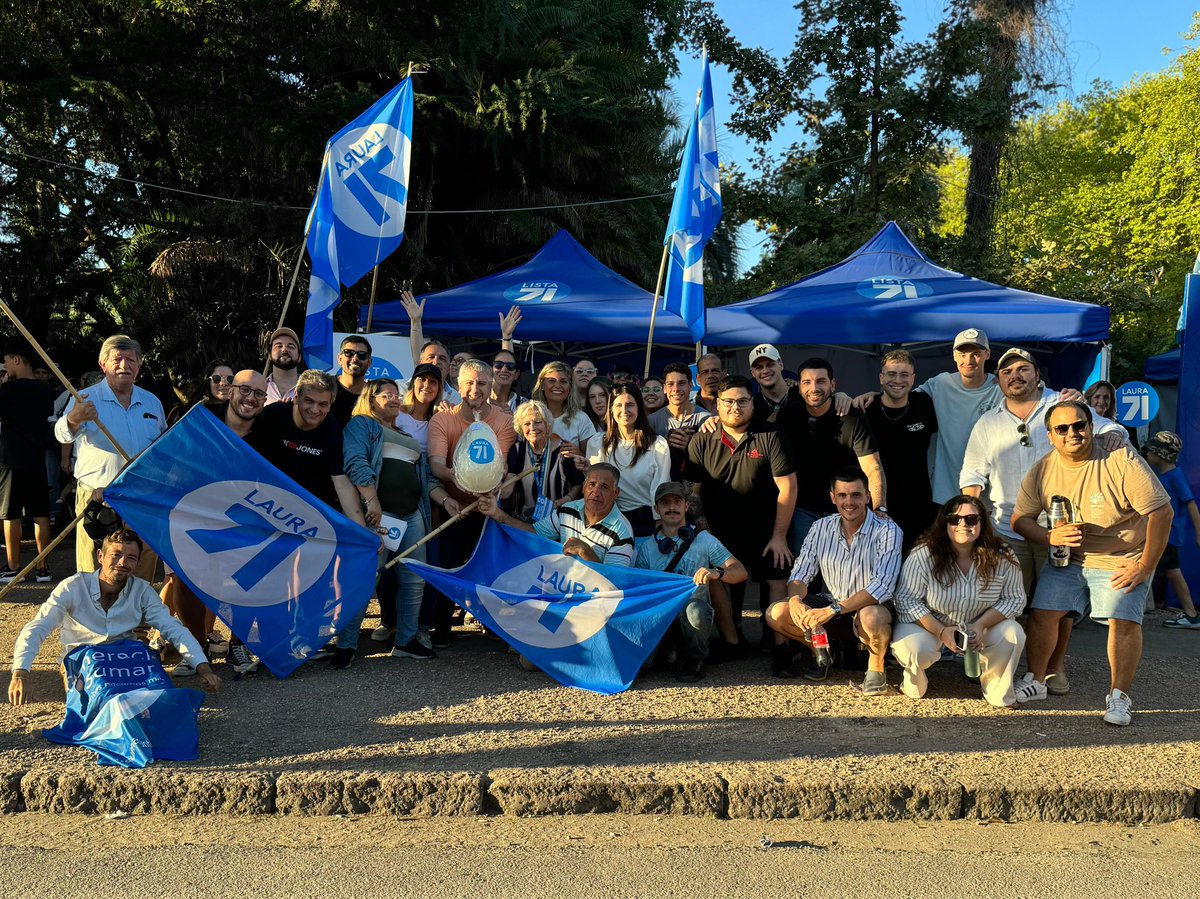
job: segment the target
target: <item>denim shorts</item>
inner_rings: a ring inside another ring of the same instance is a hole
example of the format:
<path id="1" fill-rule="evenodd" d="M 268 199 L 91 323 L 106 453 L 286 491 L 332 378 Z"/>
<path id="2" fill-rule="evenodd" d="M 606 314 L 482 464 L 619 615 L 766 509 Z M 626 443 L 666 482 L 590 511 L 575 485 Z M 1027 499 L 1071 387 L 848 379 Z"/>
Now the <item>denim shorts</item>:
<path id="1" fill-rule="evenodd" d="M 1040 571 L 1031 608 L 1065 612 L 1071 620 L 1078 621 L 1086 614 L 1090 603 L 1090 618 L 1102 621 L 1112 618 L 1141 623 L 1150 586 L 1149 579 L 1128 591 L 1114 589 L 1110 584 L 1115 572 L 1111 570 L 1091 569 L 1072 564 L 1060 569 L 1047 563 Z"/>

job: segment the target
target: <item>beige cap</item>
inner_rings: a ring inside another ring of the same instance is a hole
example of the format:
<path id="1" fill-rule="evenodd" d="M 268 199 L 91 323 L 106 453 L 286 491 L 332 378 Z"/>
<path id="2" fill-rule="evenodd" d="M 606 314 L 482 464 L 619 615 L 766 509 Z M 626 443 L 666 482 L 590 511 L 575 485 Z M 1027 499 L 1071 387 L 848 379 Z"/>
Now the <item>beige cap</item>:
<path id="1" fill-rule="evenodd" d="M 965 345 L 974 345 L 990 351 L 990 345 L 986 333 L 979 329 L 969 328 L 958 333 L 954 340 L 953 346 L 956 350 Z"/>
<path id="2" fill-rule="evenodd" d="M 267 345 L 273 344 L 276 338 L 280 336 L 288 336 L 296 343 L 297 347 L 301 346 L 300 338 L 294 330 L 288 327 L 279 327 L 273 331 Z"/>

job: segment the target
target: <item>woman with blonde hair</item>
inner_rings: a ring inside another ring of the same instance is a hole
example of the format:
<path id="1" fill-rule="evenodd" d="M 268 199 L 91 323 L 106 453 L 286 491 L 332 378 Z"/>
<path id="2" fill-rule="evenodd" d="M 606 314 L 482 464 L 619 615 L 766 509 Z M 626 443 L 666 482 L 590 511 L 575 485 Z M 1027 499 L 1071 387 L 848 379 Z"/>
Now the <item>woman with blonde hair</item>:
<path id="1" fill-rule="evenodd" d="M 551 429 L 553 417 L 545 403 L 532 400 L 517 406 L 513 422 L 518 439 L 507 455 L 507 473 L 514 475 L 533 469 L 533 474 L 507 487 L 501 496 L 503 510 L 514 517 L 533 523 L 564 502 L 578 498 L 583 482 L 583 474 L 575 464 L 565 459 L 558 450 L 563 442 Z"/>
<path id="2" fill-rule="evenodd" d="M 368 527 L 378 528 L 385 514 L 404 523 L 398 548 L 388 552 L 388 561 L 421 540 L 428 531 L 427 508 L 422 501 L 425 494 L 421 446 L 416 438 L 397 427 L 401 406 L 401 395 L 397 383 L 390 379 L 378 379 L 367 382 L 352 411 L 352 416 L 343 433 L 343 452 L 345 472 L 360 494 Z M 434 658 L 434 652 L 417 639 L 424 582 L 404 566 L 394 566 L 396 589 L 384 589 L 385 580 L 380 580 L 379 605 L 392 604 L 395 609 L 395 636 L 392 656 L 424 660 Z M 340 669 L 350 667 L 354 659 L 362 618 L 360 614 L 345 625 L 338 635 L 332 666 Z M 424 547 L 420 547 L 410 557 L 425 561 Z"/>
<path id="3" fill-rule="evenodd" d="M 565 362 L 555 361 L 546 364 L 538 374 L 531 399 L 544 403 L 552 415 L 552 429 L 566 444 L 563 449 L 573 454 L 581 453 L 586 441 L 597 432 L 580 404 L 579 398 L 573 386 L 573 371 Z"/>

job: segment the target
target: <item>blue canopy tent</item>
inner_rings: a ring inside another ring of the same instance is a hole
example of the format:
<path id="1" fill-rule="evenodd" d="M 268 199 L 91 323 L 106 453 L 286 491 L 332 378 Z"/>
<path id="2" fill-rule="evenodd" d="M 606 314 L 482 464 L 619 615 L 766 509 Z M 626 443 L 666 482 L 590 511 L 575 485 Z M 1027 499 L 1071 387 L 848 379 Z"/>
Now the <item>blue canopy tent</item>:
<path id="1" fill-rule="evenodd" d="M 1039 354 L 1058 383 L 1084 384 L 1110 331 L 1107 307 L 1059 299 L 993 284 L 940 267 L 919 251 L 894 222 L 888 222 L 874 237 L 843 261 L 762 296 L 708 311 L 708 344 L 723 346 L 747 346 L 761 343 L 845 346 L 926 343 L 948 344 L 957 332 L 970 326 L 984 330 L 997 350 L 1006 345 L 1038 346 Z"/>
<path id="2" fill-rule="evenodd" d="M 1178 384 L 1181 366 L 1181 348 L 1177 347 L 1163 353 L 1147 358 L 1144 364 L 1144 378 L 1151 383 Z"/>
<path id="3" fill-rule="evenodd" d="M 428 334 L 499 339 L 499 316 L 516 304 L 523 314 L 517 335 L 520 340 L 629 345 L 647 341 L 653 295 L 602 264 L 565 230 L 560 230 L 525 264 L 424 296 L 423 330 Z M 687 327 L 678 316 L 660 309 L 655 322 L 655 345 L 671 344 L 684 348 L 693 346 Z M 379 330 L 408 331 L 408 318 L 398 300 L 375 305 L 372 325 Z M 360 324 L 366 324 L 367 308 L 360 309 Z"/>

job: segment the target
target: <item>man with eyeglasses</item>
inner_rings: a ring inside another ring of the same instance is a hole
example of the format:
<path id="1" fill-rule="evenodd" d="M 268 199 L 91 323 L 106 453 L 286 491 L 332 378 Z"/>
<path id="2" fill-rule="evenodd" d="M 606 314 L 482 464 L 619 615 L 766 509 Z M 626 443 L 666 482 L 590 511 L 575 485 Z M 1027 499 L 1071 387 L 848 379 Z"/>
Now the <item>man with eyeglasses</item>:
<path id="1" fill-rule="evenodd" d="M 266 378 L 257 371 L 246 369 L 234 374 L 233 389 L 230 401 L 225 405 L 222 416 L 223 423 L 243 439 L 247 439 L 255 420 L 263 411 L 267 397 Z"/>
<path id="2" fill-rule="evenodd" d="M 343 428 L 349 423 L 355 405 L 365 386 L 372 363 L 372 347 L 367 339 L 359 335 L 349 335 L 342 340 L 338 355 L 341 372 L 337 379 L 337 389 L 330 415 Z"/>
<path id="3" fill-rule="evenodd" d="M 744 376 L 726 376 L 718 390 L 719 428 L 699 433 L 689 443 L 684 478 L 695 483 L 712 534 L 743 563 L 760 586 L 762 608 L 785 597 L 786 579 L 793 557 L 786 540 L 796 501 L 796 471 L 789 448 L 773 426 L 754 423 L 751 384 Z M 745 595 L 745 583 L 729 587 L 732 615 L 739 635 Z"/>
<path id="4" fill-rule="evenodd" d="M 267 379 L 267 404 L 294 400 L 297 381 L 302 369 L 299 337 L 293 329 L 281 326 L 273 332 L 268 342 L 269 372 Z"/>
<path id="5" fill-rule="evenodd" d="M 1122 727 L 1132 722 L 1129 691 L 1140 661 L 1142 646 L 1141 622 L 1152 577 L 1168 541 L 1173 515 L 1168 494 L 1143 458 L 1128 445 L 1109 451 L 1093 439 L 1093 413 L 1086 403 L 1072 400 L 1052 405 L 1044 418 L 1053 451 L 1034 463 L 1022 482 L 1013 512 L 1012 527 L 1025 540 L 1040 546 L 1070 547 L 1067 566 L 1045 565 L 1041 570 L 1027 627 L 1027 673 L 1015 688 L 1020 703 L 1044 700 L 1048 693 L 1046 678 L 1059 636 L 1059 622 L 1065 617 L 1078 621 L 1089 607 L 1092 619 L 1107 622 L 1111 688 L 1106 697 L 1105 722 Z M 1038 522 L 1057 496 L 1070 501 L 1074 520 L 1048 530 Z"/>

